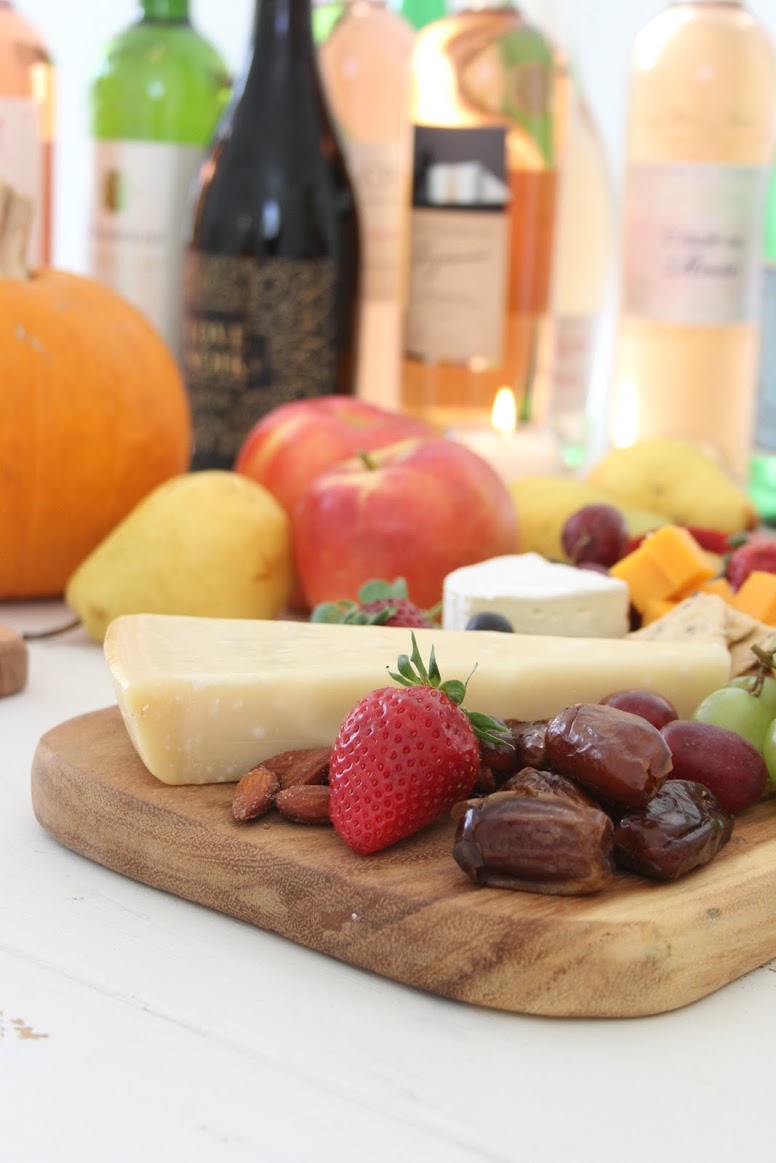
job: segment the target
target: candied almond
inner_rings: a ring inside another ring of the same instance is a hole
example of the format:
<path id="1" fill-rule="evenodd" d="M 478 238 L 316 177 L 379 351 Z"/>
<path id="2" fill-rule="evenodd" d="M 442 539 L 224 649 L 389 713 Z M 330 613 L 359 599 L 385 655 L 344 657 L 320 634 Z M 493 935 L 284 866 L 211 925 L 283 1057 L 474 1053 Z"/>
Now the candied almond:
<path id="1" fill-rule="evenodd" d="M 317 784 L 289 786 L 279 791 L 275 799 L 275 806 L 282 815 L 293 822 L 305 824 L 330 824 L 329 801 L 329 786 Z"/>
<path id="2" fill-rule="evenodd" d="M 281 786 L 276 775 L 263 764 L 259 764 L 246 773 L 237 783 L 233 794 L 232 811 L 234 819 L 238 821 L 252 820 L 267 814 Z"/>

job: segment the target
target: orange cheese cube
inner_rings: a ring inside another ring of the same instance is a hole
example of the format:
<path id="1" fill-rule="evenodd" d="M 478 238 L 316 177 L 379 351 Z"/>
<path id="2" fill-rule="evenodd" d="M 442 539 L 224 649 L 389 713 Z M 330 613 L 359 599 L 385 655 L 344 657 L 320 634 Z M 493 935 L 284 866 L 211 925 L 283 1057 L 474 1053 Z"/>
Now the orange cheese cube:
<path id="1" fill-rule="evenodd" d="M 678 526 L 666 525 L 647 535 L 637 548 L 610 568 L 610 575 L 626 581 L 630 588 L 632 603 L 643 616 L 645 603 L 653 599 L 680 601 L 694 592 L 714 576 L 715 571 L 706 554 L 687 530 Z"/>
<path id="2" fill-rule="evenodd" d="M 715 577 L 710 580 L 703 583 L 699 588 L 702 592 L 713 594 L 717 596 L 729 603 L 733 603 L 735 594 L 730 584 L 725 577 Z"/>
<path id="3" fill-rule="evenodd" d="M 732 604 L 739 610 L 760 621 L 770 625 L 776 625 L 776 574 L 764 571 L 753 571 L 745 580 L 737 592 L 733 595 Z"/>
<path id="4" fill-rule="evenodd" d="M 647 625 L 660 618 L 674 609 L 678 603 L 669 599 L 647 599 L 644 603 L 644 608 L 641 612 L 642 625 Z"/>

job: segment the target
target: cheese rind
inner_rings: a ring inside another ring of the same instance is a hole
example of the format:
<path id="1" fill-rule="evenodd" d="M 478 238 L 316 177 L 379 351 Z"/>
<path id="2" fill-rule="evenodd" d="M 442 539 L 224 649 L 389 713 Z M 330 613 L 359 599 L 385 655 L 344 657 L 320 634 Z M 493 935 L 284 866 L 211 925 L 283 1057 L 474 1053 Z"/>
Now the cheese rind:
<path id="1" fill-rule="evenodd" d="M 587 637 L 621 637 L 628 632 L 630 596 L 627 583 L 603 574 L 548 560 L 535 552 L 497 557 L 455 570 L 446 576 L 443 585 L 443 627 L 447 630 L 464 630 L 470 618 L 479 613 L 490 612 L 504 615 L 517 633 Z"/>
<path id="2" fill-rule="evenodd" d="M 388 675 L 400 653 L 411 653 L 411 631 L 396 628 L 135 614 L 119 617 L 109 625 L 104 647 L 119 706 L 131 740 L 151 774 L 168 784 L 230 782 L 238 779 L 254 764 L 285 750 L 331 744 L 347 712 L 370 690 L 394 684 Z M 426 661 L 433 643 L 443 678 L 470 678 L 465 708 L 506 718 L 545 719 L 573 702 L 594 702 L 617 688 L 638 686 L 656 690 L 672 701 L 681 715 L 689 715 L 702 698 L 727 681 L 730 665 L 728 651 L 720 645 L 526 636 L 496 633 L 415 630 L 418 646 Z"/>

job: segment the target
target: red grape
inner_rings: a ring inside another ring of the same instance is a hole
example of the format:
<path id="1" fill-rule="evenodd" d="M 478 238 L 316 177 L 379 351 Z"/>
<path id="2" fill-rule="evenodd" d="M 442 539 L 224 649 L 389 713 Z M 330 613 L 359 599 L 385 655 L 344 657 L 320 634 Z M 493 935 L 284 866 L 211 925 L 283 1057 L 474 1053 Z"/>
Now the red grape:
<path id="1" fill-rule="evenodd" d="M 578 565 L 589 563 L 609 567 L 619 560 L 623 553 L 628 539 L 628 530 L 622 513 L 613 506 L 605 504 L 589 504 L 579 509 L 566 520 L 561 533 L 561 541 L 564 552 L 572 563 Z"/>
<path id="2" fill-rule="evenodd" d="M 659 730 L 668 723 L 678 718 L 678 713 L 672 704 L 661 695 L 648 690 L 638 689 L 625 689 L 614 692 L 599 700 L 601 704 L 606 705 L 641 716 Z"/>
<path id="3" fill-rule="evenodd" d="M 667 724 L 661 732 L 671 751 L 673 767 L 668 778 L 694 781 L 703 784 L 713 793 L 723 810 L 735 814 L 756 803 L 764 792 L 769 777 L 763 757 L 753 745 L 729 729 L 694 720 L 676 720 Z"/>

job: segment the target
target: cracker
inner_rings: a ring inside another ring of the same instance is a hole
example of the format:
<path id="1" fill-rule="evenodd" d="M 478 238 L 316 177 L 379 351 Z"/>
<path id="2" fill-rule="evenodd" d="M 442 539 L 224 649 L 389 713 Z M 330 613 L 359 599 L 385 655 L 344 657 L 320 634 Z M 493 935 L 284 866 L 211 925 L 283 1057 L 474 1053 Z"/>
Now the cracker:
<path id="1" fill-rule="evenodd" d="M 698 592 L 680 603 L 669 613 L 627 636 L 650 640 L 710 642 L 725 645 L 731 658 L 730 678 L 756 672 L 758 661 L 752 650 L 753 645 L 769 650 L 776 646 L 776 627 L 765 624 L 736 609 L 717 595 Z"/>
<path id="2" fill-rule="evenodd" d="M 666 614 L 638 630 L 631 632 L 627 637 L 644 640 L 687 641 L 719 644 L 728 647 L 726 603 L 717 595 L 698 592 L 680 603 Z"/>

